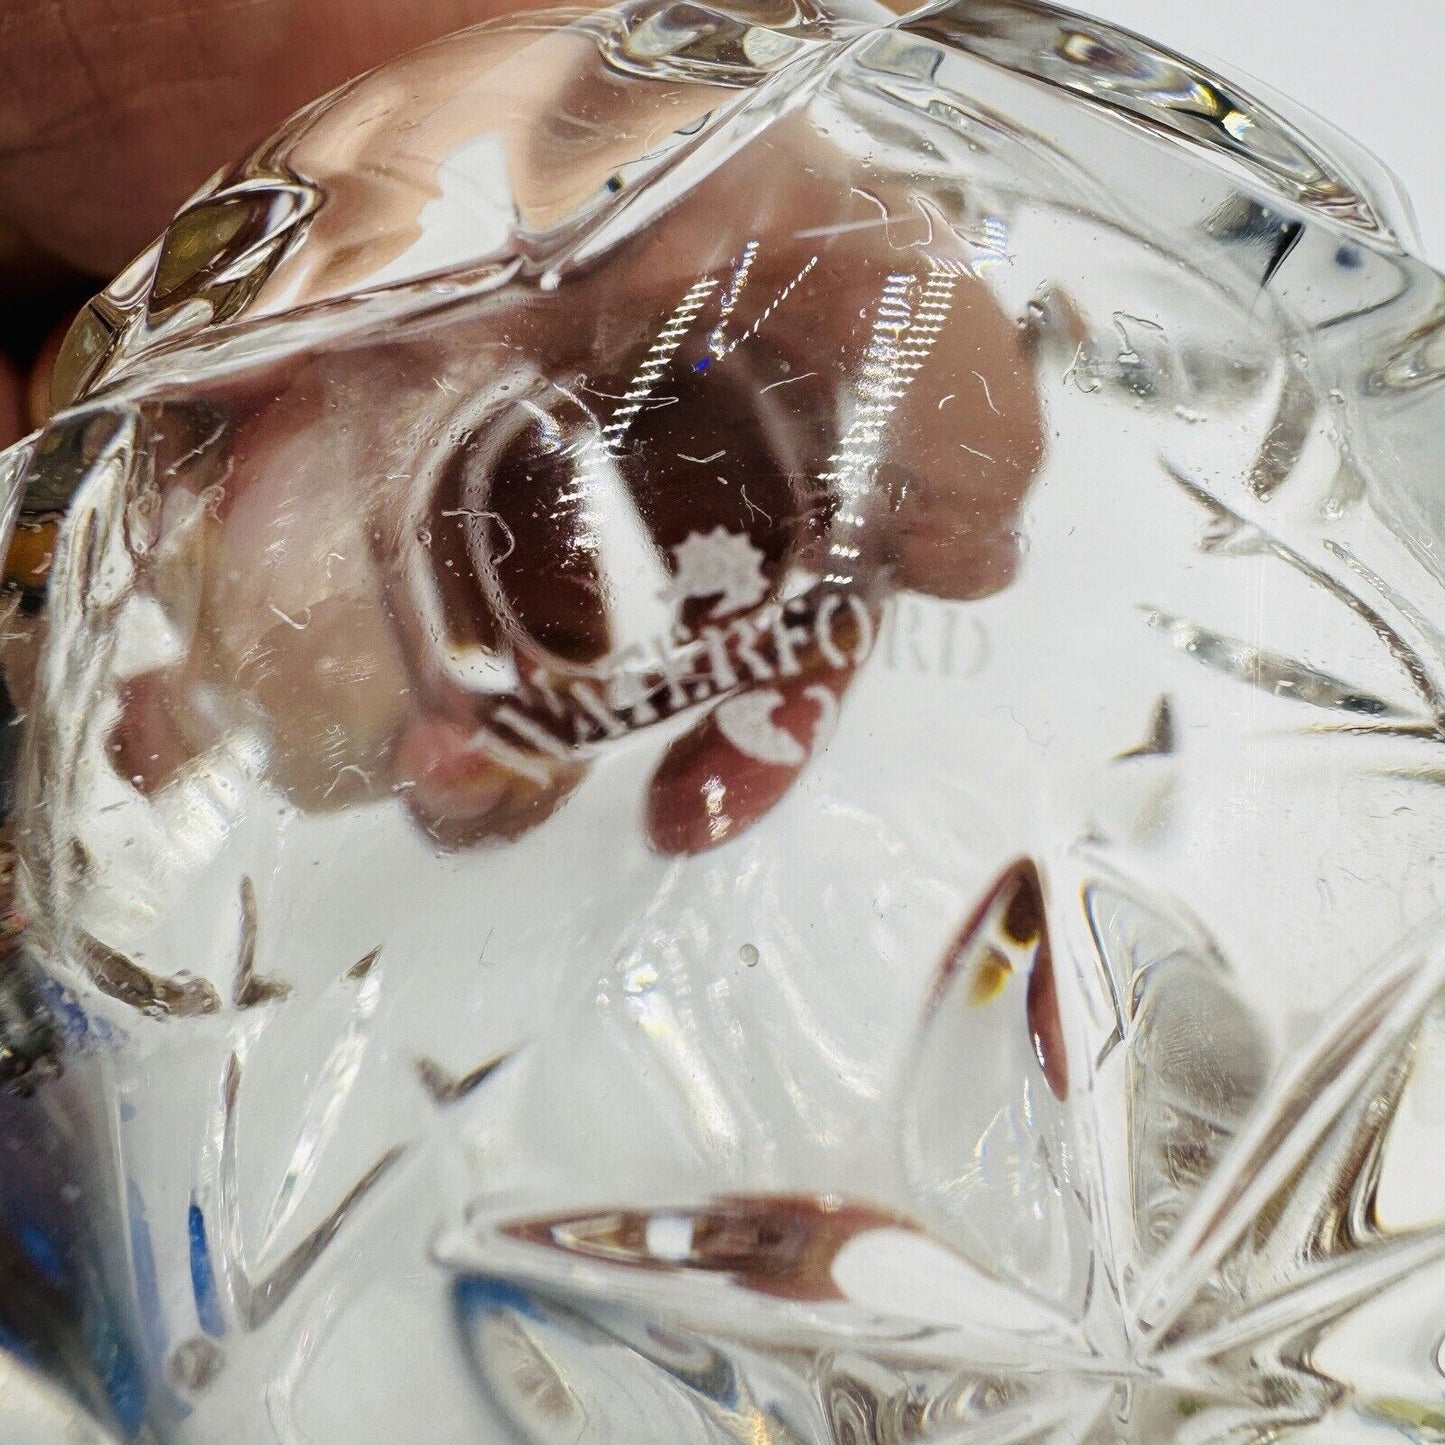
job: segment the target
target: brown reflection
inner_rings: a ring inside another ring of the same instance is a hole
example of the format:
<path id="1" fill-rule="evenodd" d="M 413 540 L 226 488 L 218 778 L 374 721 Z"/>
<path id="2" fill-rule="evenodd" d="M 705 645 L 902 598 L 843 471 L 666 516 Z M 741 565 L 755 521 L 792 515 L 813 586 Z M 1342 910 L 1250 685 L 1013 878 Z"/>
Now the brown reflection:
<path id="1" fill-rule="evenodd" d="M 695 1270 L 726 1275 L 741 1288 L 759 1294 L 811 1304 L 845 1299 L 832 1275 L 835 1261 L 849 1243 L 876 1230 L 916 1230 L 905 1217 L 862 1203 L 808 1195 L 728 1196 L 700 1209 L 623 1210 L 582 1216 L 562 1216 L 507 1225 L 502 1232 L 512 1238 L 624 1267 L 652 1270 Z"/>
<path id="2" fill-rule="evenodd" d="M 1034 861 L 1024 858 L 1012 863 L 991 887 L 966 921 L 940 972 L 933 999 L 935 1009 L 943 1002 L 951 981 L 962 974 L 966 985 L 965 995 L 974 1007 L 987 1006 L 1000 996 L 1007 981 L 1021 965 L 1028 969 L 1025 1003 L 1025 1018 L 1032 1050 L 1051 1092 L 1061 1103 L 1067 1099 L 1069 1088 L 1068 1061 L 1040 877 Z"/>
<path id="3" fill-rule="evenodd" d="M 891 592 L 906 587 L 952 598 L 980 597 L 1007 585 L 1017 565 L 1016 512 L 1043 455 L 1041 410 L 1020 333 L 971 271 L 961 244 L 900 182 L 862 187 L 857 166 L 791 117 L 700 178 L 647 227 L 550 291 L 526 282 L 393 331 L 293 357 L 224 387 L 207 428 L 181 424 L 163 407 L 147 420 L 170 463 L 151 548 L 155 592 L 188 640 L 179 665 L 131 679 L 114 741 L 118 768 L 151 792 L 234 727 L 260 728 L 271 748 L 273 775 L 302 807 L 338 807 L 395 791 L 435 838 L 451 847 L 513 838 L 549 818 L 574 791 L 593 755 L 624 735 L 695 708 L 698 722 L 663 757 L 640 808 L 653 848 L 684 854 L 730 842 L 777 804 L 827 740 Z M 1046 1040 L 1049 991 L 1039 975 L 1037 1008 Z"/>

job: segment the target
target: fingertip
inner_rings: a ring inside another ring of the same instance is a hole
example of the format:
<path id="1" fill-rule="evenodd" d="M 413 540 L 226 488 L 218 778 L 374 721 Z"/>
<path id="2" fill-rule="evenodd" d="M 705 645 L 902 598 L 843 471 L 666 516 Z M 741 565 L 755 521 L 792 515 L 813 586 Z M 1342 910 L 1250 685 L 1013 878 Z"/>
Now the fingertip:
<path id="1" fill-rule="evenodd" d="M 903 537 L 900 552 L 900 572 L 907 586 L 926 595 L 954 602 L 974 601 L 995 595 L 1011 585 L 1019 570 L 1023 547 L 1022 537 L 1014 531 L 958 537 L 941 528 Z"/>
<path id="2" fill-rule="evenodd" d="M 505 771 L 488 754 L 471 746 L 467 731 L 454 721 L 423 715 L 406 723 L 395 750 L 394 773 L 412 811 L 426 820 L 445 820 L 462 825 L 483 821 L 502 803 L 508 787 Z"/>
<path id="3" fill-rule="evenodd" d="M 838 696 L 846 686 L 852 669 L 836 671 L 824 681 L 808 673 L 773 687 L 749 690 L 729 697 L 667 749 L 648 787 L 644 818 L 647 840 L 654 851 L 665 856 L 692 856 L 722 845 L 743 834 L 776 808 L 826 743 L 836 714 Z"/>
<path id="4" fill-rule="evenodd" d="M 721 744 L 710 718 L 670 745 L 648 787 L 645 804 L 645 827 L 648 843 L 655 852 L 668 857 L 696 855 L 724 843 L 750 821 L 751 794 L 749 770 Z M 784 789 L 773 788 L 775 802 Z"/>
<path id="5" fill-rule="evenodd" d="M 510 842 L 543 824 L 575 790 L 583 775 L 583 766 L 537 756 L 526 760 L 527 767 L 508 765 L 490 751 L 480 735 L 451 719 L 423 715 L 405 725 L 394 751 L 393 782 L 418 826 L 444 849 L 463 849 L 489 843 Z"/>
<path id="6" fill-rule="evenodd" d="M 953 329 L 939 341 L 934 372 L 913 391 L 896 463 L 894 545 L 901 583 L 934 596 L 959 601 L 978 599 L 1004 590 L 1017 574 L 1024 548 L 1021 519 L 1026 499 L 1046 460 L 1047 445 L 1039 378 L 1020 333 L 985 286 L 977 281 L 959 285 L 951 315 Z"/>

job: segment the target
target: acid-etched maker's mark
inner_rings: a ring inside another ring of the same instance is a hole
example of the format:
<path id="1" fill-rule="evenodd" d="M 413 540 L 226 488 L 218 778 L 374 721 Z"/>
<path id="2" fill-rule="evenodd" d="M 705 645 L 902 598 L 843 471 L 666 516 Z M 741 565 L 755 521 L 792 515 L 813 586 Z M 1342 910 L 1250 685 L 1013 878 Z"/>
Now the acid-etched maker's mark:
<path id="1" fill-rule="evenodd" d="M 672 582 L 664 591 L 664 598 L 678 604 L 695 599 L 716 598 L 708 614 L 716 618 L 756 605 L 767 595 L 769 583 L 762 567 L 763 556 L 745 534 L 731 532 L 719 525 L 704 533 L 693 532 L 671 549 L 676 564 Z"/>

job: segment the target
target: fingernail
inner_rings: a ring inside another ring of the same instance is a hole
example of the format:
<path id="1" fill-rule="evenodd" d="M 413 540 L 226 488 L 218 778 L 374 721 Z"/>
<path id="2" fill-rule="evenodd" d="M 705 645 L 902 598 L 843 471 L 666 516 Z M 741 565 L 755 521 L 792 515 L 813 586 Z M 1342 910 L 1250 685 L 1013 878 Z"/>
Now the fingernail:
<path id="1" fill-rule="evenodd" d="M 646 831 L 651 847 L 665 855 L 694 855 L 727 842 L 740 835 L 777 806 L 831 733 L 840 697 L 853 671 L 818 669 L 768 687 L 752 688 L 725 699 L 696 727 L 671 745 L 650 782 L 646 805 Z"/>

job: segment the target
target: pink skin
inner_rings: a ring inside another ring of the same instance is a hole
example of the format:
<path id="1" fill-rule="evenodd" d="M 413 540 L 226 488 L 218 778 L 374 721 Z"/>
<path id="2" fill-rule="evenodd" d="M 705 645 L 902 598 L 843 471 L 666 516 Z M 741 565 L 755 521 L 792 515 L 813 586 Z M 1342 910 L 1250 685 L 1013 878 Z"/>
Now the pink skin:
<path id="1" fill-rule="evenodd" d="M 523 0 L 277 0 L 254 0 L 244 5 L 216 5 L 210 0 L 58 0 L 54 3 L 7 5 L 0 57 L 0 229 L 8 223 L 49 252 L 92 274 L 113 274 L 164 228 L 173 212 L 210 174 L 243 152 L 299 107 L 361 72 L 441 35 L 530 6 Z"/>
<path id="2" fill-rule="evenodd" d="M 737 749 L 712 713 L 670 747 L 653 775 L 646 802 L 646 835 L 656 851 L 666 855 L 695 854 L 722 845 L 745 830 L 779 803 L 829 736 L 838 703 L 853 677 L 853 670 L 816 665 L 797 677 L 780 682 L 774 690 L 778 698 L 767 719 L 797 743 L 801 757 L 797 763 L 766 762 Z"/>
<path id="3" fill-rule="evenodd" d="M 883 550 L 873 565 L 892 572 L 895 584 L 958 600 L 985 596 L 1009 584 L 1018 559 L 1012 517 L 1043 453 L 1037 398 L 1019 336 L 975 281 L 961 280 L 954 293 L 954 326 L 895 426 L 892 470 L 879 470 L 879 498 L 891 497 L 891 513 L 873 521 Z M 642 813 L 650 843 L 662 853 L 692 853 L 720 845 L 743 832 L 777 804 L 807 766 L 822 739 L 820 688 L 840 704 L 854 671 L 815 655 L 801 659 L 802 673 L 772 685 L 779 698 L 770 720 L 795 740 L 794 761 L 761 761 L 737 749 L 709 713 L 669 749 L 650 784 Z M 409 727 L 396 756 L 415 786 L 411 803 L 425 823 L 435 809 L 452 819 L 465 812 L 476 839 L 494 833 L 487 811 L 495 807 L 495 834 L 513 835 L 516 821 L 501 780 L 510 774 L 474 737 L 475 716 L 460 698 L 445 728 L 424 717 Z M 757 474 L 734 472 L 732 491 L 694 495 L 685 476 L 651 519 L 664 552 L 689 531 L 705 531 L 715 523 L 747 535 L 765 556 L 771 551 L 758 511 L 792 533 L 791 549 L 817 540 L 804 497 L 769 493 Z M 797 317 L 855 317 L 858 309 L 836 301 L 851 290 L 863 304 L 875 302 L 881 265 L 897 264 L 886 250 L 849 240 L 835 243 L 798 295 Z M 685 451 L 708 453 L 730 441 L 725 424 L 717 437 L 694 434 L 708 423 L 703 409 L 683 416 L 701 340 L 691 338 L 658 390 L 683 396 L 683 405 L 656 412 L 656 426 L 676 426 Z M 783 351 L 798 343 L 798 363 L 773 374 L 764 358 L 752 379 L 759 387 L 803 373 L 808 340 L 781 323 L 769 339 Z M 549 760 L 540 754 L 531 760 L 538 771 L 539 820 L 575 784 L 576 773 L 554 778 Z M 757 275 L 752 308 L 760 308 L 808 257 L 785 253 L 768 261 L 777 275 Z M 690 257 L 693 276 L 716 262 L 699 260 L 691 237 L 673 232 L 652 274 L 663 273 L 671 256 Z M 857 327 L 834 338 L 840 372 L 855 371 L 867 335 Z M 648 472 L 647 417 L 637 430 L 639 500 L 665 481 Z M 709 498 L 726 500 L 729 515 L 715 517 L 698 508 Z M 826 457 L 803 458 L 808 474 L 816 476 Z M 547 608 L 566 605 L 556 591 L 545 600 Z M 722 200 L 698 208 L 726 214 Z M 759 231 L 782 232 L 781 217 Z M 678 217 L 677 231 L 688 227 L 686 211 Z M 753 489 L 744 503 L 738 482 Z"/>
<path id="4" fill-rule="evenodd" d="M 135 682 L 114 741 L 147 789 L 160 786 L 229 727 L 261 716 L 274 734 L 279 782 L 302 807 L 326 808 L 397 791 L 431 835 L 451 847 L 511 838 L 545 820 L 581 779 L 589 752 L 559 757 L 544 739 L 479 745 L 496 705 L 449 670 L 437 618 L 455 647 L 502 651 L 517 658 L 533 726 L 571 741 L 542 703 L 583 681 L 628 639 L 619 637 L 570 464 L 500 447 L 516 400 L 499 401 L 471 431 L 455 429 L 522 361 L 546 357 L 548 384 L 523 368 L 509 385 L 534 391 L 579 436 L 605 420 L 680 298 L 701 276 L 733 276 L 750 237 L 767 237 L 728 322 L 738 350 L 713 357 L 707 350 L 718 302 L 691 323 L 656 390 L 680 401 L 635 417 L 619 465 L 663 564 L 692 531 L 744 534 L 761 559 L 770 600 L 797 555 L 819 557 L 838 505 L 825 486 L 841 403 L 864 368 L 886 278 L 926 257 L 953 266 L 947 326 L 890 420 L 887 453 L 870 486 L 855 590 L 867 599 L 896 586 L 964 600 L 1007 586 L 1017 561 L 1014 516 L 1044 452 L 1039 404 L 1023 340 L 949 238 L 907 195 L 881 190 L 900 221 L 877 225 L 879 200 L 857 191 L 858 172 L 803 127 L 781 122 L 618 251 L 550 293 L 503 293 L 493 308 L 409 338 L 402 327 L 355 348 L 297 356 L 212 398 L 232 416 L 224 475 L 190 461 L 162 515 L 156 591 L 190 631 L 188 656 L 161 681 Z M 794 740 L 769 764 L 743 753 L 709 712 L 663 758 L 641 809 L 654 848 L 691 853 L 737 836 L 783 797 L 821 742 L 820 722 L 841 703 L 853 670 L 815 651 L 779 682 L 771 720 Z M 323 294 L 346 248 L 321 225 L 287 265 Z M 406 236 L 425 186 L 400 186 L 383 232 Z M 730 452 L 729 477 L 678 459 L 697 450 Z M 586 157 L 570 183 L 585 190 L 616 154 Z M 712 603 L 687 603 L 680 622 L 694 632 L 708 622 Z M 667 91 L 658 124 L 676 124 L 682 99 Z M 625 112 L 634 98 L 606 90 L 591 99 Z M 383 75 L 347 97 L 364 110 L 369 87 L 394 84 Z M 547 86 L 529 102 L 545 114 Z M 479 531 L 461 516 L 494 518 Z"/>

